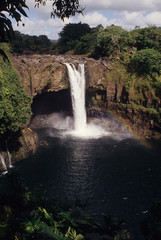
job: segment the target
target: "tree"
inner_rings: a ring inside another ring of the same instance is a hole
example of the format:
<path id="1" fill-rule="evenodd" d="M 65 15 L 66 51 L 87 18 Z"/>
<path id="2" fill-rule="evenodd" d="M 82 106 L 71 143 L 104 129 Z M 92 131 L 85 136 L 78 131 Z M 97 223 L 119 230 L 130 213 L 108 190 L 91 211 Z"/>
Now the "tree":
<path id="1" fill-rule="evenodd" d="M 131 33 L 132 36 L 135 41 L 135 46 L 136 46 L 138 50 L 150 48 L 154 48 L 156 50 L 161 51 L 161 27 L 151 26 L 147 26 L 149 27 L 141 28 L 135 28 Z"/>
<path id="2" fill-rule="evenodd" d="M 6 33 L 8 37 L 10 37 L 10 33 L 13 32 L 12 22 L 11 21 L 8 16 L 8 15 L 12 17 L 12 18 L 16 20 L 17 24 L 22 21 L 21 17 L 23 16 L 27 17 L 26 10 L 28 7 L 26 4 L 26 0 L 1 0 L 0 5 L 0 41 L 4 41 L 6 37 Z M 53 2 L 52 6 L 51 17 L 57 17 L 63 20 L 64 20 L 65 17 L 73 16 L 77 13 L 82 13 L 83 9 L 79 4 L 79 0 L 52 0 Z M 41 5 L 45 5 L 48 0 L 35 0 L 35 6 L 38 7 Z"/>
<path id="3" fill-rule="evenodd" d="M 26 4 L 26 0 L 1 0 L 0 7 L 0 41 L 4 41 L 6 37 L 6 33 L 9 38 L 10 38 L 10 33 L 13 32 L 12 23 L 7 14 L 7 16 L 5 15 L 6 11 L 12 18 L 16 20 L 17 24 L 21 21 L 21 17 L 22 15 L 26 17 L 27 17 L 27 15 L 24 9 L 28 8 Z"/>
<path id="4" fill-rule="evenodd" d="M 79 0 L 50 0 L 53 1 L 52 8 L 53 8 L 51 13 L 51 17 L 57 17 L 63 20 L 64 20 L 65 17 L 70 18 L 68 17 L 73 16 L 77 13 L 82 13 L 82 12 L 84 8 L 79 5 Z M 35 0 L 36 4 L 36 5 L 34 6 L 39 7 L 40 3 L 41 5 L 45 5 L 48 0 Z"/>
<path id="5" fill-rule="evenodd" d="M 50 51 L 52 47 L 52 43 L 48 38 L 48 37 L 44 35 L 36 36 L 31 36 L 24 34 L 22 34 L 18 31 L 14 31 L 14 36 L 11 42 L 13 44 L 11 44 L 13 52 L 17 52 L 19 53 L 32 51 L 36 51 L 43 52 L 43 51 L 48 52 Z"/>
<path id="6" fill-rule="evenodd" d="M 75 47 L 82 36 L 83 36 L 90 33 L 91 31 L 91 29 L 88 24 L 82 23 L 80 22 L 76 24 L 70 23 L 64 26 L 64 27 L 60 33 L 59 34 L 59 42 L 58 40 L 59 49 L 60 53 L 64 53 L 70 50 L 74 50 L 75 48 Z"/>
<path id="7" fill-rule="evenodd" d="M 139 51 L 138 50 L 131 59 L 130 63 L 129 64 L 130 69 L 138 74 L 139 76 L 148 75 L 154 79 L 161 75 L 161 53 L 153 49 L 143 49 Z"/>
<path id="8" fill-rule="evenodd" d="M 112 54 L 116 54 L 122 51 L 127 47 L 131 47 L 133 43 L 132 44 L 132 40 L 128 31 L 124 30 L 122 27 L 118 26 L 111 25 L 111 26 L 104 28 L 106 29 L 100 28 L 100 29 L 97 35 L 97 39 L 93 55 L 98 58 L 99 57 L 108 57 L 112 55 Z"/>
<path id="9" fill-rule="evenodd" d="M 84 35 L 83 35 L 77 43 L 75 47 L 74 52 L 76 54 L 87 54 L 89 55 L 92 51 L 95 43 L 95 39 L 93 34 L 88 33 Z"/>
<path id="10" fill-rule="evenodd" d="M 14 34 L 14 38 L 12 40 L 12 50 L 15 52 L 23 53 L 21 52 L 25 51 L 30 51 L 37 50 L 41 51 L 42 50 L 46 50 L 46 51 L 51 49 L 52 43 L 48 38 L 48 37 L 44 35 L 36 36 L 32 36 L 24 34 L 19 33 L 21 32 L 15 31 Z"/>

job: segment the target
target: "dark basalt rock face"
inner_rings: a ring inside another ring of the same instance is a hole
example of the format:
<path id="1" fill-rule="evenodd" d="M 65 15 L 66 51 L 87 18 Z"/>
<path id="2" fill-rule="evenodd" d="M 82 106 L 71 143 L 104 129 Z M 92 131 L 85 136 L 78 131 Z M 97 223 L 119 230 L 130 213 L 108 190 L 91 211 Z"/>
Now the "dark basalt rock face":
<path id="1" fill-rule="evenodd" d="M 70 89 L 65 89 L 55 92 L 45 92 L 36 96 L 33 100 L 33 102 L 31 106 L 32 108 L 33 113 L 32 117 L 34 117 L 36 115 L 41 115 L 46 114 L 44 115 L 50 114 L 54 112 L 69 112 L 71 115 L 72 107 L 70 92 Z"/>
<path id="2" fill-rule="evenodd" d="M 32 130 L 30 128 L 26 128 L 22 130 L 20 131 L 22 132 L 17 133 L 11 137 L 13 138 L 11 140 L 10 138 L 7 144 L 8 149 L 11 154 L 12 159 L 12 164 L 16 162 L 26 158 L 31 155 L 35 153 L 39 145 L 38 135 Z M 4 148 L 0 150 L 4 157 L 4 159 L 7 169 L 10 167 L 9 164 L 8 154 L 7 151 L 6 147 L 6 143 L 4 141 Z M 4 171 L 2 170 L 4 170 L 1 164 L 0 165 L 0 170 Z M 1 174 L 1 171 L 0 172 Z"/>

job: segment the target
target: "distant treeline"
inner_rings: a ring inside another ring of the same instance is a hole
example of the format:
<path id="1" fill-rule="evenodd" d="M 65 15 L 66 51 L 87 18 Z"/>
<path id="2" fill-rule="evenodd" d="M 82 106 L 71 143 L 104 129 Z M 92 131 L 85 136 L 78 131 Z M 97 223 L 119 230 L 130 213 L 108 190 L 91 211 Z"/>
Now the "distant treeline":
<path id="1" fill-rule="evenodd" d="M 83 54 L 97 58 L 102 57 L 111 57 L 121 53 L 127 51 L 131 48 L 136 48 L 137 50 L 148 49 L 153 49 L 161 52 L 161 27 L 151 26 L 143 28 L 135 27 L 135 29 L 131 31 L 128 31 L 119 26 L 112 25 L 105 28 L 104 29 L 102 25 L 92 28 L 87 24 L 79 22 L 81 23 L 73 24 L 72 23 L 65 25 L 61 32 L 59 33 L 59 37 L 58 41 L 50 40 L 47 36 L 43 35 L 37 36 L 31 36 L 15 31 L 12 41 L 12 47 L 14 52 L 21 53 L 25 51 L 39 51 L 41 52 L 45 51 L 59 54 L 63 54 L 68 52 L 71 54 Z"/>
<path id="2" fill-rule="evenodd" d="M 45 35 L 36 36 L 32 36 L 25 34 L 20 33 L 19 31 L 15 31 L 14 34 L 15 35 L 12 35 L 11 43 L 12 45 L 12 51 L 18 53 L 24 53 L 38 52 L 42 53 L 49 52 L 52 50 L 53 41 L 49 40 L 47 36 Z"/>

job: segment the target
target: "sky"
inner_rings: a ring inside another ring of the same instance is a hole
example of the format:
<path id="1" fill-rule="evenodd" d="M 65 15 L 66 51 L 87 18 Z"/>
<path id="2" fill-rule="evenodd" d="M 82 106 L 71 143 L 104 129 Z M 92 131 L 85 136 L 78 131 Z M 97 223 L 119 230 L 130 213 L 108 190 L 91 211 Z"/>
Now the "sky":
<path id="1" fill-rule="evenodd" d="M 83 14 L 76 14 L 76 16 L 67 19 L 63 22 L 62 20 L 55 18 L 56 19 L 50 18 L 50 13 L 52 8 L 50 0 L 48 1 L 46 6 L 41 6 L 38 8 L 34 8 L 35 3 L 34 0 L 25 0 L 30 10 L 25 10 L 29 18 L 22 17 L 22 20 L 25 24 L 24 28 L 20 23 L 18 27 L 14 22 L 14 29 L 19 31 L 25 34 L 34 35 L 47 35 L 49 39 L 55 40 L 59 38 L 58 33 L 61 31 L 65 24 L 72 23 L 76 23 L 80 22 L 89 24 L 91 28 L 101 24 L 105 27 L 113 24 L 118 26 L 122 26 L 124 29 L 131 30 L 135 28 L 135 26 L 143 27 L 151 25 L 161 26 L 161 0 L 78 0 L 81 6 L 85 7 Z"/>

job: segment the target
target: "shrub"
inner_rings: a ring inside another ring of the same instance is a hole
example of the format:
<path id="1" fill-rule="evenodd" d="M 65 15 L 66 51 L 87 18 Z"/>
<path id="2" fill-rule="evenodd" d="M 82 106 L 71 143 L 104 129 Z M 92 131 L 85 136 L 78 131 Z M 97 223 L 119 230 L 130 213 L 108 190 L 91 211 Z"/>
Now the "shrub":
<path id="1" fill-rule="evenodd" d="M 13 67 L 10 57 L 9 50 L 9 46 L 1 43 L 1 44 L 0 48 L 4 51 L 7 57 L 7 58 L 4 59 L 0 54 L 0 134 L 3 135 L 7 135 L 13 132 L 17 132 L 20 128 L 26 124 L 29 118 L 29 114 L 31 114 L 30 105 L 31 101 L 30 97 L 26 94 L 24 90 L 20 84 L 18 75 L 14 68 Z"/>

